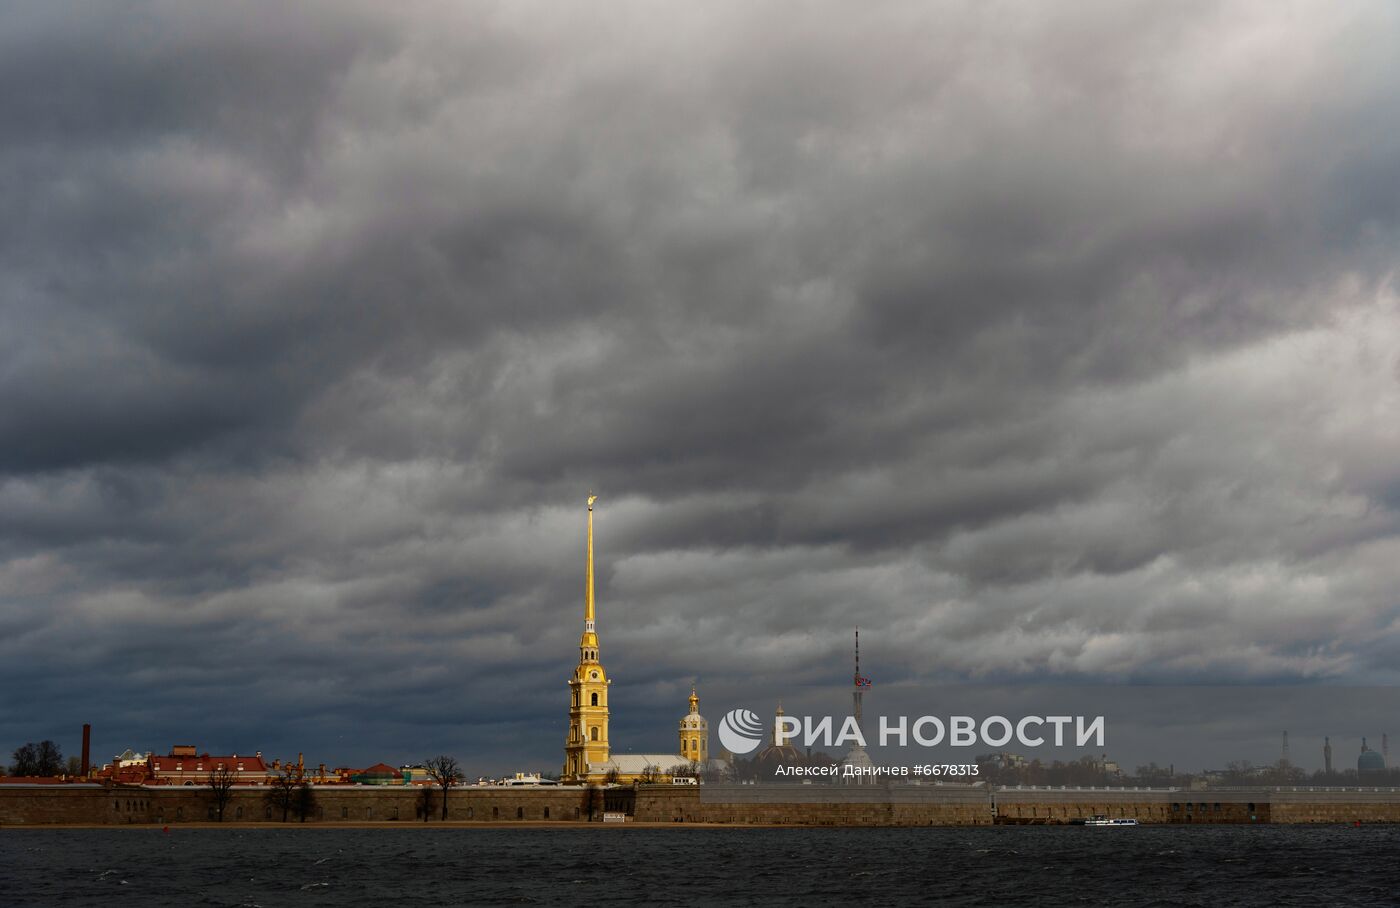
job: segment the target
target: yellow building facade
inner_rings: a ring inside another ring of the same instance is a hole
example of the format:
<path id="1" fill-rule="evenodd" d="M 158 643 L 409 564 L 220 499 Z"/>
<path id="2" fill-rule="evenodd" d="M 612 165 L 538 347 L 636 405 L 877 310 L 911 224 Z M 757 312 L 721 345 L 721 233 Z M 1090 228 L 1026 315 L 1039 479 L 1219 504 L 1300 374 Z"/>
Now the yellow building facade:
<path id="1" fill-rule="evenodd" d="M 708 751 L 709 736 L 708 723 L 698 711 L 699 698 L 693 685 L 689 701 L 689 713 L 680 720 L 679 733 L 680 755 L 689 763 L 708 764 Z"/>
<path id="2" fill-rule="evenodd" d="M 571 699 L 564 765 L 560 780 L 566 782 L 585 782 L 590 780 L 590 766 L 600 766 L 608 761 L 610 754 L 608 728 L 609 723 L 608 690 L 610 683 L 605 669 L 599 660 L 599 640 L 596 631 L 596 617 L 594 571 L 593 511 L 596 495 L 588 498 L 584 625 L 579 647 L 580 653 L 579 662 L 569 683 Z"/>

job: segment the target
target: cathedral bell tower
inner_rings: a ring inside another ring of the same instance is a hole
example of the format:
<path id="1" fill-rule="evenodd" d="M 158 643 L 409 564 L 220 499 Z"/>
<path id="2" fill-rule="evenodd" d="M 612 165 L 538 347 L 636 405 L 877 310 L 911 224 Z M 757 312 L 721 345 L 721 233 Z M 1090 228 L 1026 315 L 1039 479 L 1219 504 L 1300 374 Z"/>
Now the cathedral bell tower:
<path id="1" fill-rule="evenodd" d="M 595 623 L 593 536 L 593 505 L 597 496 L 589 495 L 587 502 L 588 509 L 584 625 L 580 643 L 580 658 L 573 677 L 568 681 L 571 697 L 568 734 L 565 750 L 566 755 L 561 780 L 567 782 L 584 782 L 589 780 L 590 766 L 605 763 L 609 758 L 608 727 L 609 715 L 607 698 L 610 681 L 599 659 L 599 646 Z"/>

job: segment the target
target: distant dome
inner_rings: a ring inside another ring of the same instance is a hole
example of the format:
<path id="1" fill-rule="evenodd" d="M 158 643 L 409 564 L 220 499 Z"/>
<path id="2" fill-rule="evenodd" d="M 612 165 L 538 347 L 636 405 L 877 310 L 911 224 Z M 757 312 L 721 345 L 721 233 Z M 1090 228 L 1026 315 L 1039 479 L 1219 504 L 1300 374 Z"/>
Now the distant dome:
<path id="1" fill-rule="evenodd" d="M 1357 765 L 1358 773 L 1373 772 L 1382 772 L 1386 769 L 1386 765 L 1384 757 L 1380 752 L 1372 750 L 1366 750 L 1361 753 L 1358 758 Z"/>
<path id="2" fill-rule="evenodd" d="M 691 713 L 682 718 L 680 724 L 682 729 L 704 730 L 707 726 L 706 720 L 699 713 Z"/>

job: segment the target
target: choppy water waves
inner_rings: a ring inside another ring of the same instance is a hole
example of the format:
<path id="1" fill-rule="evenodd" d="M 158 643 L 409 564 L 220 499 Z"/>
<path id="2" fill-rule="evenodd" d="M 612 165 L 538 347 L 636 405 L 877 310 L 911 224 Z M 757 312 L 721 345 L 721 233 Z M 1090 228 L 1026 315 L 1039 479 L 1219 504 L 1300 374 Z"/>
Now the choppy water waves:
<path id="1" fill-rule="evenodd" d="M 430 906 L 500 904 L 725 905 L 917 904 L 996 905 L 1027 903 L 1163 905 L 1368 905 L 1400 902 L 1400 827 L 1218 827 L 910 829 L 578 829 L 238 829 L 6 830 L 0 833 L 0 906 L 210 906 L 252 908 L 283 906 Z"/>

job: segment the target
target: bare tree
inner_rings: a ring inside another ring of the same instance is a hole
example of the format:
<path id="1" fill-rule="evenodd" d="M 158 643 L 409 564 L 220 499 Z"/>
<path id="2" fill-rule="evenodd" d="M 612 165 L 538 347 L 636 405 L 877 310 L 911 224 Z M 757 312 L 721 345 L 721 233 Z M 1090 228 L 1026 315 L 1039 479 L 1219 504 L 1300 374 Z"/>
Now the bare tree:
<path id="1" fill-rule="evenodd" d="M 662 777 L 662 773 L 659 767 L 652 764 L 647 764 L 644 768 L 637 780 L 639 784 L 654 784 L 660 782 Z"/>
<path id="2" fill-rule="evenodd" d="M 283 766 L 269 780 L 269 788 L 264 797 L 268 804 L 282 813 L 282 822 L 286 822 L 290 813 L 296 805 L 297 793 L 303 781 L 297 765 L 289 763 Z"/>
<path id="3" fill-rule="evenodd" d="M 605 776 L 604 781 L 605 785 L 615 785 L 619 783 L 620 779 L 620 773 L 617 768 L 614 767 L 609 770 Z"/>
<path id="4" fill-rule="evenodd" d="M 225 764 L 220 764 L 209 771 L 208 782 L 218 821 L 223 822 L 225 810 L 231 800 L 231 790 L 237 777 Z"/>
<path id="5" fill-rule="evenodd" d="M 427 761 L 425 765 L 428 772 L 442 792 L 442 820 L 446 821 L 448 813 L 448 797 L 450 788 L 460 780 L 462 772 L 455 757 L 440 755 Z"/>

